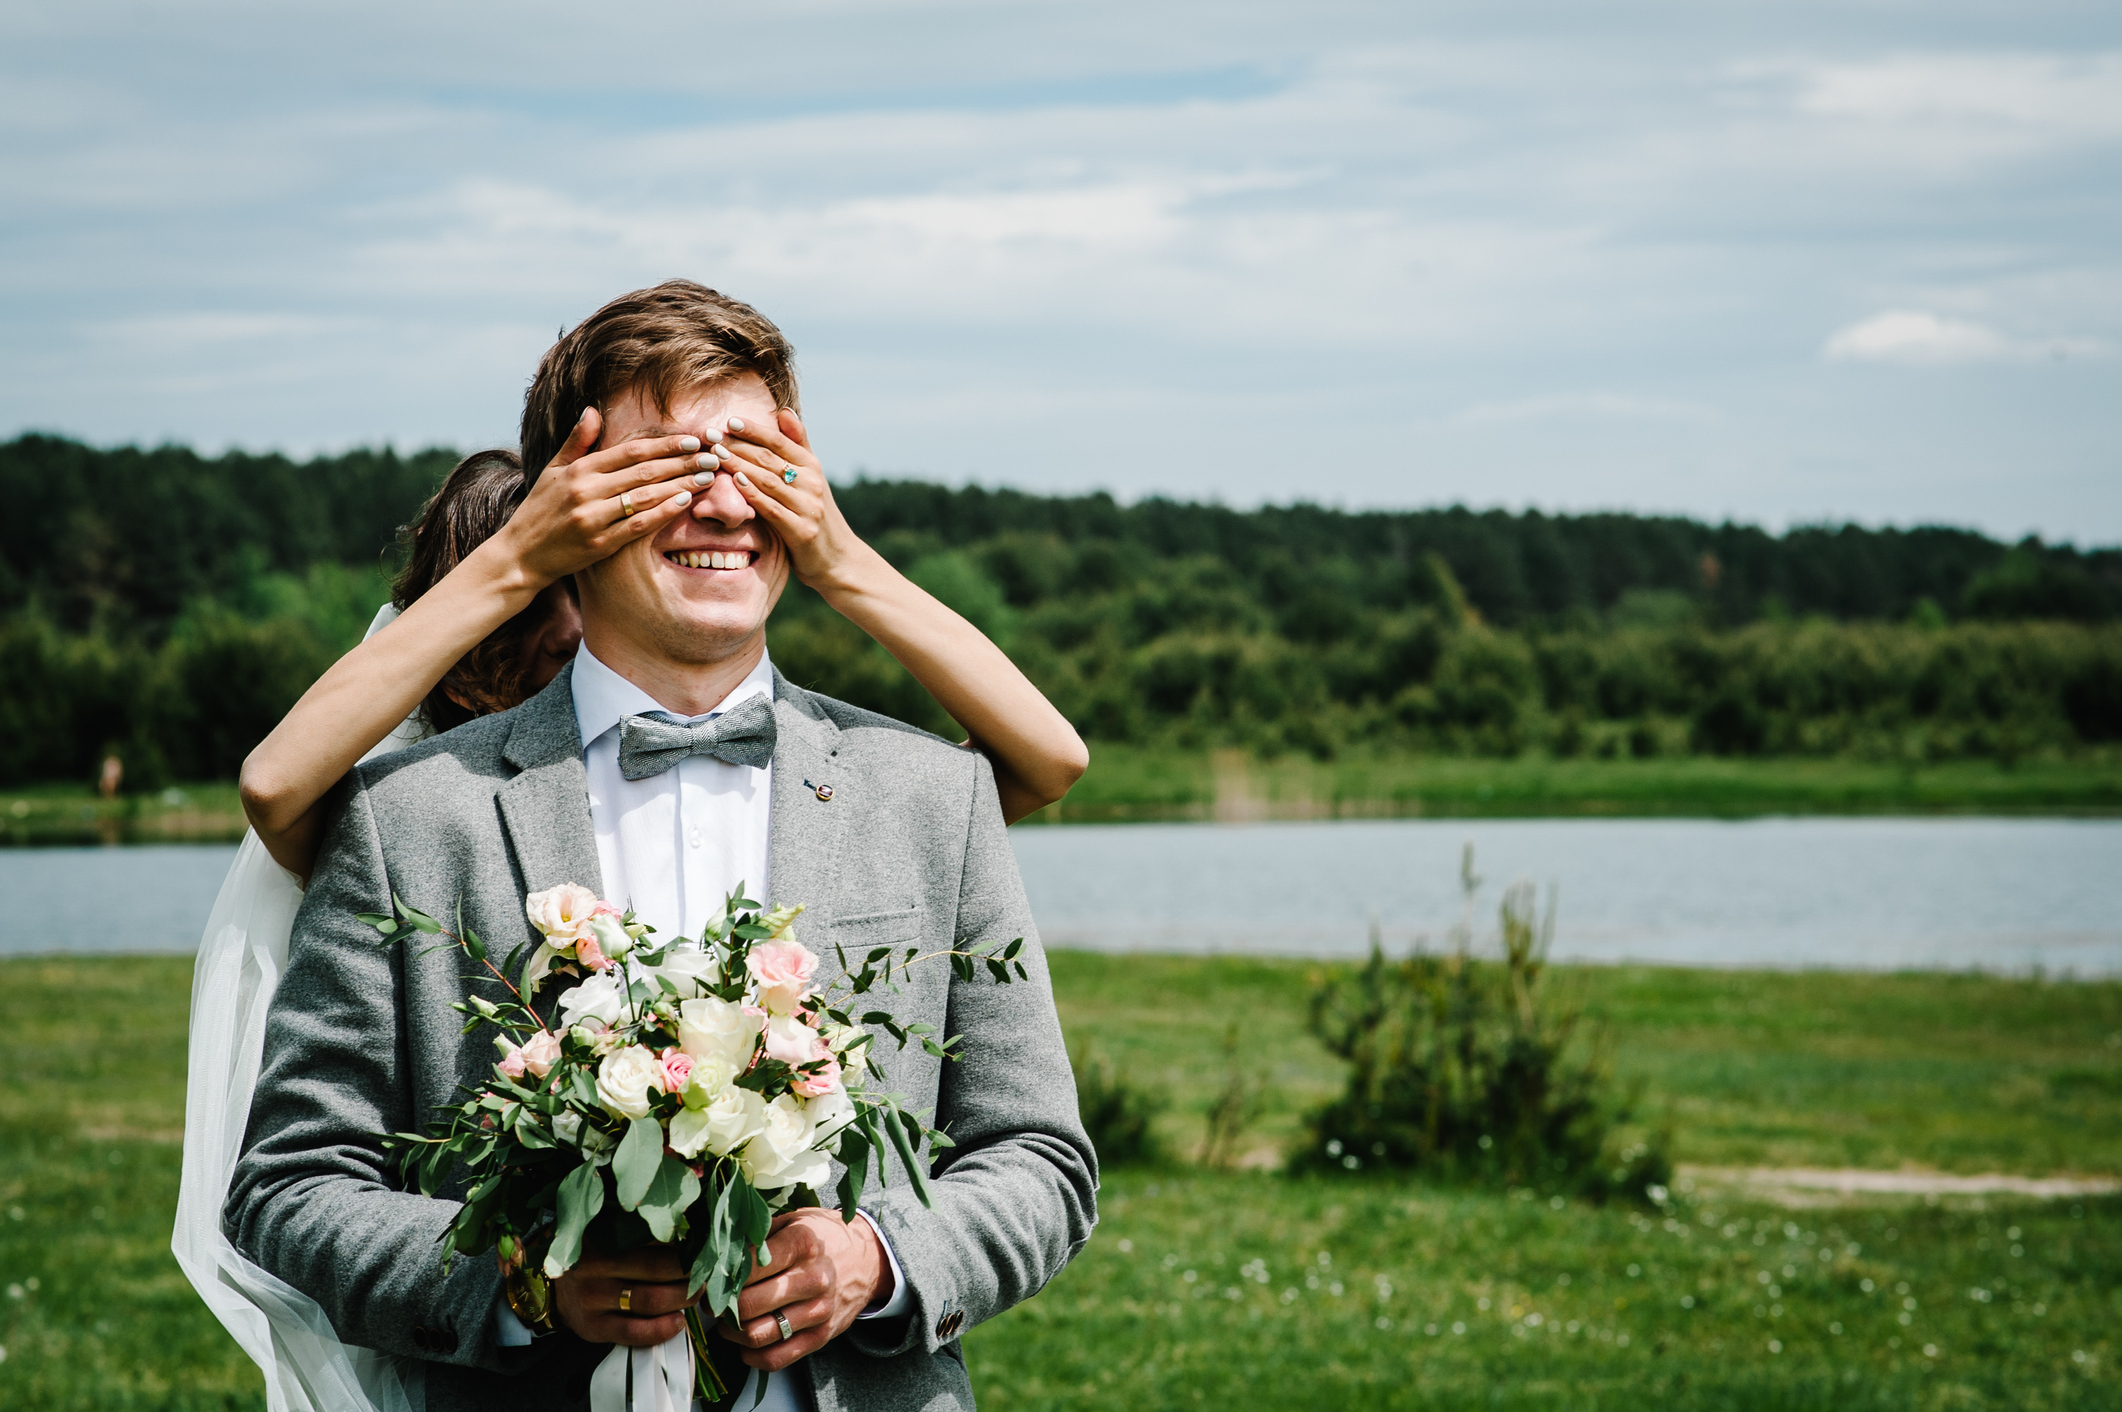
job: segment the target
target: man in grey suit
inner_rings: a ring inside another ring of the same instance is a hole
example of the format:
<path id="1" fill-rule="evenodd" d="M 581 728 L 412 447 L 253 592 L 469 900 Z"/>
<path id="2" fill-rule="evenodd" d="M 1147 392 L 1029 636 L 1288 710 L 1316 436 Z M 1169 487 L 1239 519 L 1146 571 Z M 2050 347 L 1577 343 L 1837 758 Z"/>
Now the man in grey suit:
<path id="1" fill-rule="evenodd" d="M 501 955 L 531 936 L 525 895 L 571 881 L 637 907 L 663 930 L 695 935 L 712 892 L 747 881 L 754 896 L 809 906 L 799 930 L 833 974 L 835 949 L 981 947 L 1022 935 L 1030 983 L 958 982 L 944 965 L 915 969 L 893 1012 L 963 1036 L 959 1063 L 884 1045 L 891 1085 L 953 1136 L 924 1208 L 896 1168 L 852 1224 L 823 1209 L 782 1215 L 728 1336 L 752 1367 L 777 1371 L 769 1396 L 795 1410 L 973 1407 L 958 1339 L 962 1330 L 1036 1293 L 1087 1240 L 1095 1220 L 1096 1159 L 1081 1127 L 1051 989 L 984 758 L 887 719 L 793 687 L 766 663 L 764 627 L 789 575 L 788 551 L 756 511 L 758 460 L 713 462 L 706 456 L 693 509 L 578 576 L 583 653 L 532 701 L 356 769 L 342 796 L 295 928 L 289 966 L 274 1002 L 245 1151 L 231 1187 L 224 1221 L 238 1249 L 321 1304 L 341 1341 L 424 1360 L 429 1408 L 586 1408 L 591 1371 L 613 1344 L 652 1346 L 681 1329 L 684 1280 L 667 1252 L 590 1256 L 555 1285 L 556 1329 L 540 1334 L 510 1312 L 493 1262 L 464 1258 L 444 1273 L 439 1242 L 457 1203 L 407 1192 L 381 1146 L 383 1133 L 422 1130 L 494 1061 L 488 1038 L 463 1035 L 452 1003 L 500 991 L 451 952 L 380 946 L 354 914 L 385 909 L 393 892 L 439 916 L 461 915 Z M 603 446 L 643 436 L 714 443 L 733 415 L 767 425 L 794 399 L 785 341 L 757 312 L 692 284 L 676 282 L 614 300 L 548 352 L 526 404 L 526 464 L 554 455 L 580 406 L 600 409 Z M 772 440 L 784 480 L 823 475 L 801 443 Z"/>

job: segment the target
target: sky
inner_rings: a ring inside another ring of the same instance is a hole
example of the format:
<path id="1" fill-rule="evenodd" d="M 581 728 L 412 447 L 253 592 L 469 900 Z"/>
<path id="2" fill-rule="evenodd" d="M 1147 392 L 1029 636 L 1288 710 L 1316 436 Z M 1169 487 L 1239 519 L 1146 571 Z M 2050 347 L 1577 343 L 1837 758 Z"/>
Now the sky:
<path id="1" fill-rule="evenodd" d="M 806 412 L 829 472 L 1261 503 L 1643 510 L 1760 522 L 1950 523 L 2086 543 L 2122 542 L 2122 8 L 2111 3 L 1751 0 L 1465 3 L 943 0 L 451 4 L 0 0 L 0 431 L 309 453 L 361 444 L 511 444 L 529 374 L 549 341 L 618 292 L 681 275 L 761 307 L 797 346 Z"/>

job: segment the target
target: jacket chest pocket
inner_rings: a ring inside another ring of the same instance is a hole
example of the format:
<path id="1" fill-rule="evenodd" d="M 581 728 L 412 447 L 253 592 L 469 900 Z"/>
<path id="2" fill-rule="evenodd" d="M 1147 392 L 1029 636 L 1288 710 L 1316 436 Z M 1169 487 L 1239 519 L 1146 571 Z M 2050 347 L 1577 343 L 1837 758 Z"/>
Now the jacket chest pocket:
<path id="1" fill-rule="evenodd" d="M 837 983 L 830 992 L 832 1002 L 858 1013 L 871 1008 L 886 1010 L 902 1023 L 938 1018 L 951 974 L 947 960 L 928 954 L 945 948 L 949 942 L 931 936 L 932 916 L 927 907 L 916 904 L 837 918 L 815 935 L 823 944 L 822 970 L 852 978 L 872 966 L 880 981 L 868 993 L 856 997 Z M 870 958 L 879 951 L 887 952 L 895 991 L 880 983 L 887 957 Z M 926 958 L 910 971 L 901 971 L 911 948 Z M 938 1007 L 938 1016 L 926 1013 L 931 1006 Z"/>
<path id="2" fill-rule="evenodd" d="M 867 911 L 835 918 L 825 929 L 826 945 L 844 950 L 850 967 L 859 971 L 862 958 L 877 947 L 915 945 L 926 943 L 929 924 L 928 909 L 918 903 L 895 908 Z"/>

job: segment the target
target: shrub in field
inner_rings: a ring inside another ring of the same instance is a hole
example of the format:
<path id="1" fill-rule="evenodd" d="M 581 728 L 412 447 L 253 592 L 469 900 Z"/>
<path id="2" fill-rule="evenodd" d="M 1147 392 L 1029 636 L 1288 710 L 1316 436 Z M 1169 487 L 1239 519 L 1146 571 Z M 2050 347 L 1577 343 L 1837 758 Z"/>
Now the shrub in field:
<path id="1" fill-rule="evenodd" d="M 1199 1152 L 1199 1161 L 1208 1167 L 1229 1168 L 1242 1156 L 1241 1143 L 1244 1134 L 1265 1111 L 1269 1088 L 1266 1075 L 1249 1070 L 1242 1062 L 1239 1026 L 1234 1022 L 1228 1027 L 1224 1041 L 1225 1075 L 1208 1107 L 1205 1136 Z"/>
<path id="2" fill-rule="evenodd" d="M 1126 1074 L 1086 1044 L 1070 1052 L 1077 1088 L 1081 1120 L 1097 1152 L 1101 1166 L 1114 1167 L 1155 1162 L 1164 1155 L 1153 1124 L 1166 1104 L 1162 1096 L 1131 1081 Z"/>
<path id="3" fill-rule="evenodd" d="M 1326 1046 L 1351 1064 L 1347 1090 L 1308 1119 L 1306 1140 L 1289 1162 L 1292 1170 L 1351 1171 L 1385 1168 L 1591 1198 L 1653 1200 L 1647 1190 L 1669 1184 L 1672 1169 L 1663 1138 L 1622 1146 L 1619 1133 L 1632 1116 L 1635 1095 L 1618 1090 L 1601 1044 L 1584 1032 L 1579 1012 L 1541 993 L 1553 920 L 1553 899 L 1541 915 L 1530 883 L 1506 890 L 1499 911 L 1501 964 L 1471 959 L 1471 926 L 1461 923 L 1449 953 L 1388 960 L 1374 938 L 1370 959 L 1359 972 L 1322 978 L 1312 996 L 1311 1027 Z M 1477 887 L 1469 847 L 1461 870 L 1469 909 Z"/>

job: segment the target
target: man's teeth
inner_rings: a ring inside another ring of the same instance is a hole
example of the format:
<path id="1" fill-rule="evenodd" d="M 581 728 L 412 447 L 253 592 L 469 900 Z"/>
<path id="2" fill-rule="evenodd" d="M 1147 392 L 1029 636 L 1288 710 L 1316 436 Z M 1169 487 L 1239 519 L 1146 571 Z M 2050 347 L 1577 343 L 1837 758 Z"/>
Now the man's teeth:
<path id="1" fill-rule="evenodd" d="M 700 551 L 696 552 L 673 552 L 664 556 L 673 562 L 688 568 L 739 569 L 750 566 L 752 556 L 749 551 Z"/>

